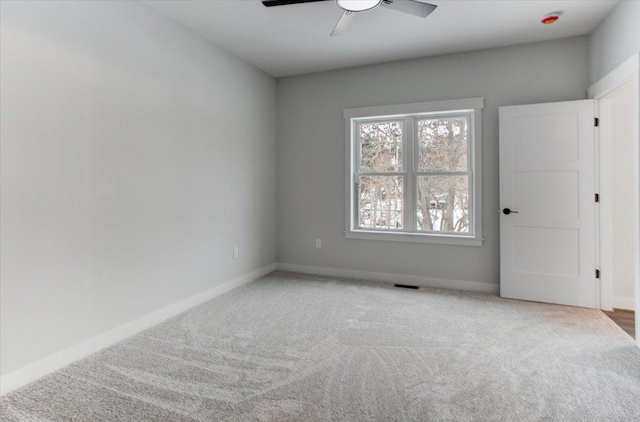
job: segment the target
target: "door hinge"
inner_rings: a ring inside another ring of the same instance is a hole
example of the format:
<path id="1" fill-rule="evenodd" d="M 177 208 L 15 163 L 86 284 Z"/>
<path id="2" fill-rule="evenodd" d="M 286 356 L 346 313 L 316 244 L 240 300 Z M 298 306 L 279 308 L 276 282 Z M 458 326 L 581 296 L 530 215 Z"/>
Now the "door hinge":
<path id="1" fill-rule="evenodd" d="M 595 193 L 595 202 L 598 203 L 600 202 L 600 198 L 598 193 Z"/>
<path id="2" fill-rule="evenodd" d="M 594 126 L 597 127 L 599 126 L 599 118 L 595 117 L 597 118 L 594 118 Z"/>
<path id="3" fill-rule="evenodd" d="M 597 269 L 595 271 L 595 277 L 596 279 L 600 279 L 600 271 L 601 270 Z"/>

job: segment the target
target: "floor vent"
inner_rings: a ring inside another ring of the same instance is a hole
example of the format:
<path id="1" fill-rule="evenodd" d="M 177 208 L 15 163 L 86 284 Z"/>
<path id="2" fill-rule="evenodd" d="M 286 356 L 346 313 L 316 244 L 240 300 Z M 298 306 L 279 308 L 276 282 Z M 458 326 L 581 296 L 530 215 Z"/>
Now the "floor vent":
<path id="1" fill-rule="evenodd" d="M 420 287 L 418 286 L 411 285 L 399 284 L 394 284 L 394 287 L 409 289 L 417 289 Z"/>

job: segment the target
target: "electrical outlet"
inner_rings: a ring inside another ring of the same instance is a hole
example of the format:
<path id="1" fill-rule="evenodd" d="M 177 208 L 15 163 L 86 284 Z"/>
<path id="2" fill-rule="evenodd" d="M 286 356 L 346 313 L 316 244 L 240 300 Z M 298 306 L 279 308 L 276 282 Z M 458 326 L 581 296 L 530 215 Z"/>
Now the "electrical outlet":
<path id="1" fill-rule="evenodd" d="M 234 247 L 233 250 L 233 258 L 236 259 L 238 258 L 239 254 L 239 247 Z"/>
<path id="2" fill-rule="evenodd" d="M 315 246 L 316 248 L 320 248 L 322 247 L 321 244 L 321 239 L 316 239 L 315 242 Z"/>

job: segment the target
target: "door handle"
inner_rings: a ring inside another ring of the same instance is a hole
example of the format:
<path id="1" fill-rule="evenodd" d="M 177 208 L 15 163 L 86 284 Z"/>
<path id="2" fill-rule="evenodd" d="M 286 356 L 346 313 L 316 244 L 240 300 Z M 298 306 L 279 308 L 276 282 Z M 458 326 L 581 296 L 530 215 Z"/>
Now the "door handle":
<path id="1" fill-rule="evenodd" d="M 503 214 L 508 215 L 512 213 L 519 213 L 518 211 L 512 210 L 508 208 L 504 208 L 502 211 Z"/>

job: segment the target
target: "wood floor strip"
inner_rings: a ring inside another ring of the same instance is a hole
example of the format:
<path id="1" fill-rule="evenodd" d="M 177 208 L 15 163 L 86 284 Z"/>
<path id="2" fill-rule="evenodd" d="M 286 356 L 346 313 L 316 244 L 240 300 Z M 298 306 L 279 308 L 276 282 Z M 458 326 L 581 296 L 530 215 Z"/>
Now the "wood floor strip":
<path id="1" fill-rule="evenodd" d="M 614 312 L 603 312 L 619 326 L 632 337 L 635 339 L 635 314 L 633 311 L 614 309 Z"/>

